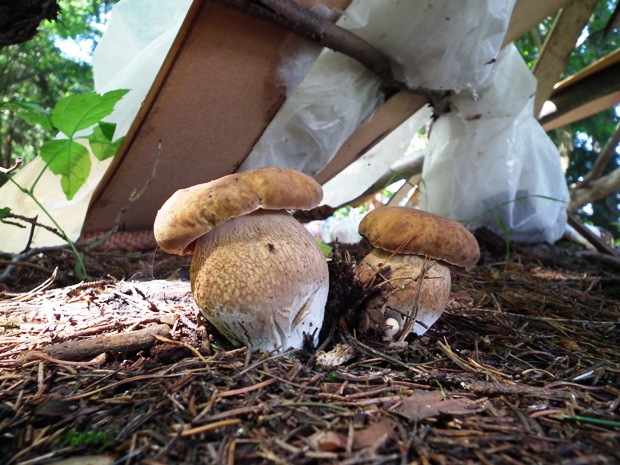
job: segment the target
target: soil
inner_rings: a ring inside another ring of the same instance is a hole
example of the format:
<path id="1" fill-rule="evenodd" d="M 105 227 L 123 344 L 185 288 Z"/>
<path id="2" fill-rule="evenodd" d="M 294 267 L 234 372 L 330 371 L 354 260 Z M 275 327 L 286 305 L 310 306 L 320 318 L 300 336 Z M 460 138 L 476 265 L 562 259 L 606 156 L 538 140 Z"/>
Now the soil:
<path id="1" fill-rule="evenodd" d="M 620 463 L 620 274 L 607 263 L 583 259 L 578 252 L 562 246 L 510 246 L 488 232 L 478 233 L 482 259 L 471 272 L 454 272 L 451 302 L 439 321 L 422 337 L 409 336 L 404 344 L 389 344 L 376 335 L 357 333 L 356 322 L 368 292 L 353 281 L 354 264 L 369 250 L 363 245 L 337 247 L 329 264 L 331 285 L 326 321 L 321 336 L 322 351 L 339 350 L 335 366 L 325 366 L 315 349 L 281 354 L 253 353 L 229 345 L 199 318 L 190 293 L 188 278 L 189 258 L 166 255 L 160 251 L 89 253 L 85 263 L 93 280 L 78 283 L 72 272 L 73 256 L 65 248 L 35 255 L 20 263 L 4 283 L 0 298 L 0 464 L 150 464 L 203 463 L 242 464 L 542 464 L 587 465 Z"/>

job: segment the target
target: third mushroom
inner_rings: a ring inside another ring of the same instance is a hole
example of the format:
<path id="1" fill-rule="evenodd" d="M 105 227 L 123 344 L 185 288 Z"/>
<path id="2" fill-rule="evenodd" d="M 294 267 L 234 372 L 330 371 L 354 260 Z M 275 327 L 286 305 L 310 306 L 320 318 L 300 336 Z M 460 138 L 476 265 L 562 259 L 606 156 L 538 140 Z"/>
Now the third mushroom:
<path id="1" fill-rule="evenodd" d="M 450 267 L 471 268 L 478 260 L 480 255 L 478 243 L 472 234 L 458 222 L 412 208 L 396 207 L 382 207 L 370 212 L 360 223 L 359 233 L 375 249 L 358 264 L 355 277 L 368 289 L 373 288 L 376 292 L 366 307 L 363 322 L 366 330 L 375 330 L 382 333 L 387 340 L 404 339 L 412 329 L 417 335 L 423 335 L 442 313 L 448 303 L 451 285 Z"/>

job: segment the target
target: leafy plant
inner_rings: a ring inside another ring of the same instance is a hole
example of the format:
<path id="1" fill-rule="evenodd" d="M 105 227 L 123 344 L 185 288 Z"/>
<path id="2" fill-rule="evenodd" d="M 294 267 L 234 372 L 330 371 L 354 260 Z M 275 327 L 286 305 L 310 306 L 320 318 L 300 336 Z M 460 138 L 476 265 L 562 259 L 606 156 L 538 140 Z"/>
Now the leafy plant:
<path id="1" fill-rule="evenodd" d="M 60 7 L 58 21 L 41 21 L 34 37 L 29 41 L 3 48 L 0 57 L 0 102 L 4 99 L 13 101 L 27 95 L 29 100 L 43 107 L 50 108 L 58 101 L 70 95 L 78 95 L 93 91 L 93 72 L 90 57 L 102 34 L 113 6 L 119 0 L 57 0 Z M 13 114 L 11 110 L 0 110 L 0 166 L 10 166 L 18 156 L 28 162 L 37 156 L 38 149 L 49 134 L 38 125 L 27 123 Z M 79 53 L 73 53 L 79 46 Z M 69 54 L 64 52 L 71 49 Z"/>
<path id="2" fill-rule="evenodd" d="M 91 161 L 87 148 L 76 141 L 78 132 L 96 125 L 90 134 L 79 137 L 88 140 L 94 156 L 101 161 L 114 156 L 124 138 L 114 140 L 115 124 L 101 121 L 111 113 L 117 103 L 129 90 L 115 90 L 103 94 L 91 93 L 71 96 L 59 101 L 50 112 L 38 105 L 27 102 L 5 102 L 2 107 L 13 110 L 17 116 L 32 124 L 37 124 L 49 131 L 57 131 L 65 135 L 66 139 L 55 139 L 44 142 L 40 149 L 40 155 L 50 170 L 55 174 L 60 175 L 62 188 L 68 200 L 72 199 L 85 182 L 90 173 Z M 45 170 L 42 171 L 29 190 L 33 191 Z"/>
<path id="3" fill-rule="evenodd" d="M 77 142 L 78 139 L 87 140 L 93 154 L 98 160 L 103 161 L 115 155 L 123 141 L 123 137 L 114 140 L 116 124 L 101 121 L 111 114 L 117 103 L 129 90 L 115 90 L 103 94 L 91 93 L 71 96 L 61 100 L 49 111 L 38 105 L 23 101 L 5 102 L 0 106 L 11 110 L 18 116 L 31 124 L 40 126 L 49 131 L 57 131 L 67 137 L 45 141 L 40 148 L 40 156 L 46 164 L 29 187 L 21 186 L 10 173 L 5 176 L 23 193 L 32 199 L 53 224 L 61 236 L 71 247 L 77 259 L 76 271 L 79 277 L 85 277 L 86 274 L 81 256 L 63 229 L 36 196 L 35 190 L 45 171 L 49 169 L 55 174 L 60 176 L 61 187 L 67 199 L 71 200 L 87 180 L 91 170 L 91 159 L 88 150 L 84 144 Z M 0 211 L 0 222 L 15 225 L 17 223 L 6 220 L 12 215 L 9 207 L 2 207 Z M 93 127 L 92 132 L 80 135 L 80 131 Z"/>

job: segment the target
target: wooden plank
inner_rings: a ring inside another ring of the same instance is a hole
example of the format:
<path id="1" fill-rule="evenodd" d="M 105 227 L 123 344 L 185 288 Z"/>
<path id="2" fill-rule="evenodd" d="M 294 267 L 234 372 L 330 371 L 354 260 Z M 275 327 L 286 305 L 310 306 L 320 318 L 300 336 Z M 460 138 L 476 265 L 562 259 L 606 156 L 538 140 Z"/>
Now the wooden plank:
<path id="1" fill-rule="evenodd" d="M 620 104 L 620 90 L 590 101 L 583 105 L 570 111 L 564 113 L 556 118 L 550 119 L 542 124 L 543 128 L 547 131 L 555 129 L 591 116 L 614 106 Z"/>
<path id="2" fill-rule="evenodd" d="M 538 82 L 534 108 L 534 115 L 539 115 L 544 103 L 552 94 L 554 86 L 561 77 L 572 52 L 575 47 L 576 42 L 588 21 L 599 0 L 572 0 L 559 14 L 550 33 L 547 38 L 532 71 Z"/>
<path id="3" fill-rule="evenodd" d="M 319 183 L 323 184 L 335 176 L 369 149 L 380 141 L 428 102 L 428 98 L 407 92 L 400 92 L 391 97 L 378 109 L 369 120 L 358 127 L 331 160 L 315 177 Z"/>
<path id="4" fill-rule="evenodd" d="M 557 83 L 554 87 L 554 94 L 566 87 L 574 85 L 578 82 L 590 76 L 600 72 L 604 69 L 609 67 L 619 62 L 620 62 L 620 48 L 606 56 L 600 59 L 578 72 Z"/>
<path id="5" fill-rule="evenodd" d="M 594 63 L 557 84 L 539 120 L 546 130 L 551 130 L 582 119 L 612 107 L 620 103 L 620 55 L 619 49 Z"/>
<path id="6" fill-rule="evenodd" d="M 562 8 L 568 4 L 570 0 L 547 0 L 543 1 L 537 0 L 517 0 L 511 16 L 511 20 L 504 41 L 504 45 L 514 41 L 533 28 L 548 17 L 556 14 L 558 10 Z"/>

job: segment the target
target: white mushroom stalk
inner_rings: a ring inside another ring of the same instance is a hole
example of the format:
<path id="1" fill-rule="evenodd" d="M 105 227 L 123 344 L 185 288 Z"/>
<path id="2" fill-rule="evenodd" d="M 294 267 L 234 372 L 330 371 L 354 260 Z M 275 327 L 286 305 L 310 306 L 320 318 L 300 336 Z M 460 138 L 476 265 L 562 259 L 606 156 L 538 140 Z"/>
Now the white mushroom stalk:
<path id="1" fill-rule="evenodd" d="M 310 177 L 300 172 L 277 168 L 263 168 L 223 177 L 217 180 L 177 191 L 159 210 L 154 227 L 155 236 L 161 248 L 169 253 L 193 254 L 190 276 L 194 298 L 202 314 L 225 336 L 233 343 L 246 345 L 252 350 L 262 349 L 268 351 L 301 348 L 306 340 L 316 345 L 323 320 L 329 284 L 327 263 L 321 249 L 309 232 L 286 211 L 290 209 L 311 209 L 322 199 L 322 187 Z"/>
<path id="2" fill-rule="evenodd" d="M 316 242 L 300 223 L 285 211 L 259 211 L 227 221 L 198 239 L 190 271 L 193 294 L 206 318 L 225 336 L 233 342 L 245 345 L 254 350 L 261 348 L 268 351 L 276 349 L 302 348 L 305 336 L 316 344 L 323 319 L 328 290 L 327 263 Z"/>

